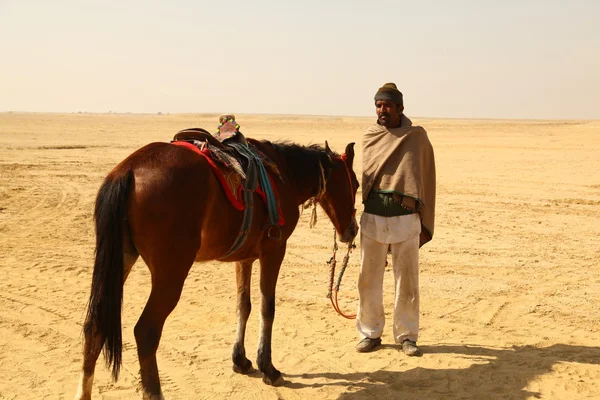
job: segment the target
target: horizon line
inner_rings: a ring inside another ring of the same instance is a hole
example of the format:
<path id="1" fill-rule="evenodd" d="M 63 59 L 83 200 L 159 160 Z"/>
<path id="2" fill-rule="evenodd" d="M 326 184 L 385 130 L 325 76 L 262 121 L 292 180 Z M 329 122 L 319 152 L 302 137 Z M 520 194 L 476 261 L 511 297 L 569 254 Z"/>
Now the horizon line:
<path id="1" fill-rule="evenodd" d="M 188 115 L 219 116 L 223 112 L 145 112 L 109 111 L 105 112 L 87 111 L 21 111 L 12 110 L 8 111 L 0 111 L 0 114 L 44 114 L 67 115 L 77 114 L 98 115 L 151 115 L 155 116 L 178 115 Z M 548 118 L 526 117 L 457 117 L 435 116 L 419 116 L 411 115 L 411 119 L 457 120 L 507 121 L 558 121 L 573 122 L 577 121 L 594 122 L 600 121 L 600 118 L 596 119 L 592 118 Z M 375 116 L 365 115 L 318 114 L 284 113 L 260 113 L 236 112 L 237 115 L 285 117 L 283 116 L 302 117 L 335 118 L 375 118 Z"/>

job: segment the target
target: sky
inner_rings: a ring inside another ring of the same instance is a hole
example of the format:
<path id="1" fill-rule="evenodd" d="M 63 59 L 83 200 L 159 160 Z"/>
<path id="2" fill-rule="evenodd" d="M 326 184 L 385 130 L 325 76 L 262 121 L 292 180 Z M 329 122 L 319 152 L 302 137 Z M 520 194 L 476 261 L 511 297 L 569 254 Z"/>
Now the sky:
<path id="1" fill-rule="evenodd" d="M 0 0 L 0 111 L 61 112 L 207 113 L 213 112 L 361 116 L 374 115 L 373 95 L 386 82 L 395 82 L 404 95 L 406 115 L 417 117 L 551 119 L 600 119 L 600 0 L 471 0 L 437 1 L 367 0 L 237 1 L 171 0 Z"/>

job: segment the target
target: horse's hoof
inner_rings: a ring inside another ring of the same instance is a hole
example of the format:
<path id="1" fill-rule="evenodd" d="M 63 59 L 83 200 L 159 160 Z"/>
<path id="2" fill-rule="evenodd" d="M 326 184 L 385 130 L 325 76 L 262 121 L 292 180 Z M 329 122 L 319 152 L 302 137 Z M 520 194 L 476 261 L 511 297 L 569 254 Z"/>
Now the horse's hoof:
<path id="1" fill-rule="evenodd" d="M 143 390 L 143 400 L 165 400 L 164 396 L 163 396 L 162 392 L 160 392 L 157 394 L 153 394 L 145 390 Z"/>
<path id="2" fill-rule="evenodd" d="M 252 373 L 256 371 L 253 367 L 251 362 L 249 360 L 246 365 L 242 366 L 234 364 L 232 367 L 233 371 L 240 374 L 248 374 Z"/>
<path id="3" fill-rule="evenodd" d="M 284 385 L 286 382 L 282 376 L 283 375 L 279 375 L 276 379 L 273 380 L 268 377 L 265 375 L 263 375 L 263 382 L 268 385 L 277 387 L 280 386 Z"/>

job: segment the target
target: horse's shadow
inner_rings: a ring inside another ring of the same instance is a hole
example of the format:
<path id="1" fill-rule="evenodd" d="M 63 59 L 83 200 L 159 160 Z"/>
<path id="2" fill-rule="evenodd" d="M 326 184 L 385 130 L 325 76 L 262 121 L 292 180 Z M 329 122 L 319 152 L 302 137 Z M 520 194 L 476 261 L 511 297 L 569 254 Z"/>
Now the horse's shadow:
<path id="1" fill-rule="evenodd" d="M 466 368 L 449 368 L 435 369 L 418 367 L 403 372 L 384 370 L 344 374 L 334 373 L 324 373 L 293 375 L 285 375 L 290 381 L 286 386 L 292 388 L 319 387 L 335 385 L 347 387 L 347 392 L 340 395 L 338 399 L 363 399 L 367 398 L 388 399 L 451 399 L 455 398 L 466 399 L 492 398 L 511 399 L 528 399 L 541 397 L 540 393 L 529 391 L 525 389 L 536 378 L 553 371 L 556 365 L 563 362 L 570 362 L 600 365 L 600 348 L 557 344 L 547 347 L 539 348 L 531 346 L 522 346 L 505 349 L 493 349 L 469 345 L 453 345 L 421 346 L 425 358 L 429 354 L 453 354 L 459 365 L 465 358 L 471 365 Z M 313 384 L 294 382 L 294 376 L 302 379 L 325 378 L 330 382 Z M 584 385 L 593 387 L 592 378 L 589 382 L 583 381 Z M 399 358 L 404 356 L 398 353 Z"/>

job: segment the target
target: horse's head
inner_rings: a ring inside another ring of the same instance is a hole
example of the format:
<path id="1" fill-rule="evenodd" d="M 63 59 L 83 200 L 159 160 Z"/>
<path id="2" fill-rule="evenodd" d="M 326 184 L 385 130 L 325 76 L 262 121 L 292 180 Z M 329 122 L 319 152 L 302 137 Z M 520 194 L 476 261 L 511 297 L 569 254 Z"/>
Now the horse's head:
<path id="1" fill-rule="evenodd" d="M 353 241 L 358 232 L 358 226 L 355 215 L 356 213 L 355 203 L 356 193 L 359 186 L 359 183 L 353 170 L 354 150 L 354 143 L 350 143 L 346 146 L 345 153 L 340 156 L 331 151 L 326 141 L 325 146 L 326 153 L 332 162 L 332 167 L 326 180 L 325 191 L 319 198 L 319 202 L 326 213 L 334 225 L 337 232 L 339 240 L 345 243 Z"/>

